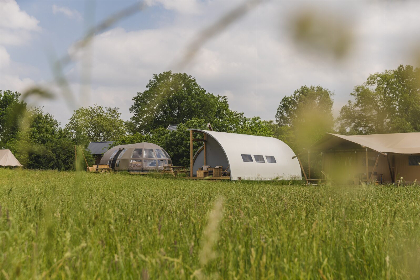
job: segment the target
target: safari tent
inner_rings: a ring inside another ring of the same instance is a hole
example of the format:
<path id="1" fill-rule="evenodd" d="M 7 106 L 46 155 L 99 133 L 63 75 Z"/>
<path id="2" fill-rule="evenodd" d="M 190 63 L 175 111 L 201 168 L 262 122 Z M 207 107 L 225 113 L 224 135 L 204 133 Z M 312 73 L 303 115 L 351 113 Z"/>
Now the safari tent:
<path id="1" fill-rule="evenodd" d="M 9 149 L 0 149 L 0 166 L 6 167 L 7 166 L 14 167 L 18 167 L 22 166 Z"/>
<path id="2" fill-rule="evenodd" d="M 322 151 L 322 168 L 327 177 L 351 183 L 358 183 L 362 181 L 373 181 L 381 183 L 392 183 L 402 179 L 406 182 L 420 181 L 420 132 L 414 132 L 412 133 L 378 134 L 366 135 L 350 135 L 328 134 L 318 143 L 312 149 Z"/>
<path id="3" fill-rule="evenodd" d="M 108 165 L 111 169 L 119 171 L 141 172 L 145 172 L 159 170 L 163 170 L 164 166 L 171 163 L 170 157 L 166 151 L 159 146 L 152 143 L 143 142 L 141 143 L 115 146 L 107 151 L 103 156 L 100 162 L 101 165 Z"/>
<path id="4" fill-rule="evenodd" d="M 275 138 L 249 135 L 201 130 L 195 130 L 190 130 L 190 177 L 200 177 L 203 169 L 220 167 L 224 172 L 220 175 L 228 177 L 232 180 L 237 180 L 241 179 L 252 180 L 287 179 L 301 179 L 301 170 L 298 160 L 290 147 L 283 142 Z M 194 154 L 193 147 L 193 141 L 198 141 L 203 142 L 203 146 Z M 194 133 L 202 136 L 202 138 L 193 138 Z"/>

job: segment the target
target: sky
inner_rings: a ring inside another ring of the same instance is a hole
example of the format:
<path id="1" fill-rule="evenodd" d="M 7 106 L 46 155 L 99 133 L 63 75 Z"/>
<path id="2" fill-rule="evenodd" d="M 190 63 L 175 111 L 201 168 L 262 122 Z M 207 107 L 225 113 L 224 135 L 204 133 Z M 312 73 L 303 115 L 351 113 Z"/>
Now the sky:
<path id="1" fill-rule="evenodd" d="M 418 66 L 415 54 L 420 54 L 420 1 L 353 0 L 295 1 L 262 1 L 243 15 L 203 42 L 194 57 L 182 68 L 179 63 L 194 40 L 208 28 L 216 23 L 224 16 L 245 2 L 238 0 L 144 0 L 145 9 L 116 22 L 108 28 L 96 33 L 91 43 L 81 50 L 75 47 L 91 27 L 110 17 L 115 13 L 142 1 L 130 0 L 113 1 L 53 0 L 34 1 L 26 0 L 0 0 L 0 90 L 10 90 L 23 92 L 34 86 L 40 86 L 54 93 L 54 99 L 31 98 L 27 101 L 33 106 L 42 106 L 43 110 L 50 113 L 64 126 L 76 108 L 83 106 L 98 105 L 119 108 L 123 119 L 128 120 L 131 116 L 129 109 L 137 92 L 142 92 L 153 75 L 166 71 L 184 72 L 194 77 L 199 84 L 210 93 L 227 96 L 231 109 L 244 113 L 248 117 L 258 116 L 265 120 L 274 120 L 277 108 L 282 98 L 290 95 L 302 86 L 321 86 L 334 93 L 334 115 L 337 116 L 340 109 L 351 98 L 350 94 L 355 86 L 363 84 L 370 74 L 398 68 L 400 64 Z M 309 14 L 319 22 L 312 34 L 317 38 L 305 43 L 296 39 L 296 18 Z M 58 72 L 53 62 L 72 53 L 72 60 L 61 69 L 69 87 L 70 94 L 76 101 L 70 104 L 63 94 L 63 87 L 54 82 Z M 343 37 L 349 40 L 346 55 L 337 59 L 329 48 Z"/>

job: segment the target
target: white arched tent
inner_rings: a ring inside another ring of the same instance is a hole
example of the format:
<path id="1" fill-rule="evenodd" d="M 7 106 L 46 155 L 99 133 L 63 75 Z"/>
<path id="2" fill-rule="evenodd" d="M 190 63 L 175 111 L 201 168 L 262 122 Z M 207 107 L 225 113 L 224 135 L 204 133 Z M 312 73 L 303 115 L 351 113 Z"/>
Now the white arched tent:
<path id="1" fill-rule="evenodd" d="M 190 130 L 191 162 L 192 176 L 197 176 L 197 171 L 204 166 L 216 167 L 217 166 L 222 166 L 224 170 L 227 170 L 231 180 L 246 179 L 244 180 L 297 179 L 301 179 L 301 171 L 299 162 L 294 153 L 288 145 L 276 138 L 250 135 L 200 130 Z M 204 146 L 193 156 L 192 141 L 204 141 Z M 193 132 L 198 132 L 203 135 L 203 139 L 193 139 Z"/>

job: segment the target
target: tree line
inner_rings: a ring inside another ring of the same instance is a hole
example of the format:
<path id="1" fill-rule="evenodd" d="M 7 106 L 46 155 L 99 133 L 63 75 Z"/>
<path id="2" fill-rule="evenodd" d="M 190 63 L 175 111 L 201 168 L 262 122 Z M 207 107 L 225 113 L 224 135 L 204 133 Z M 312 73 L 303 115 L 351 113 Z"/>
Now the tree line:
<path id="1" fill-rule="evenodd" d="M 189 166 L 189 139 L 188 128 L 207 129 L 208 122 L 217 131 L 276 137 L 288 144 L 297 154 L 301 154 L 309 147 L 318 141 L 328 132 L 336 132 L 342 134 L 362 134 L 408 132 L 420 131 L 420 69 L 401 65 L 396 69 L 370 75 L 362 85 L 355 86 L 348 103 L 341 108 L 338 118 L 333 118 L 333 92 L 320 86 L 303 86 L 290 95 L 281 99 L 275 117 L 275 121 L 265 121 L 258 117 L 249 118 L 230 108 L 226 97 L 212 94 L 201 87 L 193 77 L 184 73 L 173 73 L 169 71 L 154 75 L 147 85 L 146 90 L 135 95 L 130 111 L 133 115 L 130 120 L 123 121 L 118 108 L 104 107 L 97 105 L 76 109 L 63 129 L 51 114 L 43 112 L 41 108 L 32 109 L 22 100 L 20 92 L 0 91 L 0 147 L 9 148 L 26 168 L 68 170 L 74 170 L 75 146 L 87 147 L 89 142 L 114 141 L 114 145 L 141 142 L 152 142 L 161 146 L 170 154 L 174 164 Z M 85 152 L 88 163 L 92 164 L 92 156 Z M 172 131 L 166 128 L 170 125 L 177 125 L 177 129 Z"/>

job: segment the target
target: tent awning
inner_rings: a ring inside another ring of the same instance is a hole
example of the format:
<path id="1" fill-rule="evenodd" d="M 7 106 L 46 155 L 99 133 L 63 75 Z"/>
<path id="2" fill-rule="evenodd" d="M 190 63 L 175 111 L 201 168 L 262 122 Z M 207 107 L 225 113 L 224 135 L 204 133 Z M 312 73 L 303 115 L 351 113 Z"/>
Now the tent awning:
<path id="1" fill-rule="evenodd" d="M 361 135 L 346 135 L 332 134 L 332 132 L 316 145 L 313 148 L 321 150 L 326 150 L 330 148 L 339 142 L 348 141 L 359 145 L 376 151 L 382 153 L 411 154 L 420 154 L 420 132 L 414 132 L 410 133 L 403 133 L 383 134 Z"/>

